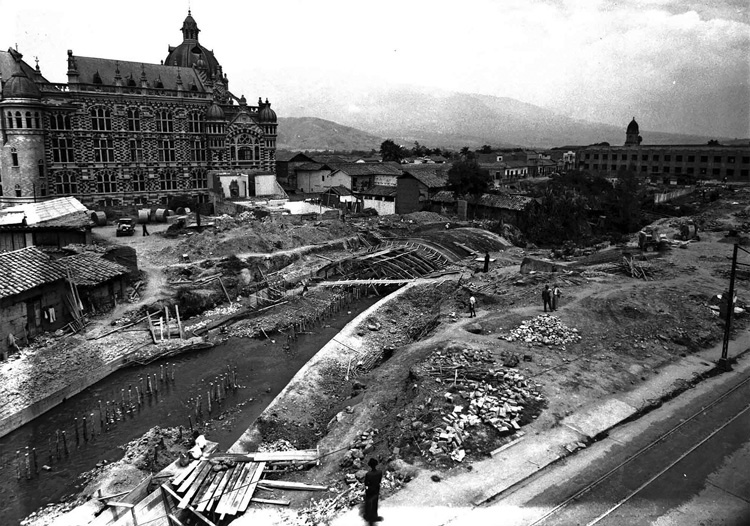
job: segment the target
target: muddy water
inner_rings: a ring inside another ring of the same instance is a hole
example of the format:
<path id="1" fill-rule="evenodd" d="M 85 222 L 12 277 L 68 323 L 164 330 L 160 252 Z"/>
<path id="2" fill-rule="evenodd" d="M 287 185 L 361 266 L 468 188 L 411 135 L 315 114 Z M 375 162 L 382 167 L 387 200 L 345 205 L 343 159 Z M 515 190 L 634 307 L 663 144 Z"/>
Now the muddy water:
<path id="1" fill-rule="evenodd" d="M 58 501 L 80 490 L 79 474 L 95 467 L 96 463 L 103 460 L 111 462 L 122 457 L 121 445 L 141 435 L 153 426 L 188 426 L 190 410 L 187 401 L 201 394 L 204 400 L 203 409 L 206 413 L 205 398 L 209 383 L 227 370 L 227 365 L 237 368 L 237 383 L 243 387 L 230 392 L 221 409 L 225 411 L 253 399 L 241 406 L 232 426 L 213 431 L 206 437 L 219 443 L 219 449 L 225 450 L 234 443 L 303 365 L 350 321 L 380 298 L 372 297 L 354 303 L 338 317 L 329 319 L 328 326 L 313 329 L 314 334 L 301 335 L 288 351 L 283 349 L 284 336 L 274 343 L 268 340 L 233 339 L 212 349 L 194 352 L 158 361 L 148 365 L 120 370 L 3 438 L 0 444 L 0 524 L 15 525 L 24 517 L 46 504 Z M 160 366 L 167 364 L 175 369 L 175 383 L 160 383 L 158 394 L 144 397 L 144 403 L 140 410 L 118 422 L 111 429 L 100 434 L 98 400 L 120 400 L 122 388 L 127 401 L 128 386 L 133 386 L 133 397 L 141 376 L 160 374 Z M 22 459 L 27 446 L 36 448 L 40 471 L 27 480 L 25 467 L 17 476 L 16 451 L 20 450 Z M 80 444 L 76 446 L 74 419 L 89 415 L 94 412 L 96 437 L 85 442 L 79 432 Z M 57 430 L 66 431 L 69 454 L 57 458 L 55 436 Z M 50 472 L 40 468 L 45 464 L 50 465 Z M 219 414 L 214 406 L 212 415 Z"/>

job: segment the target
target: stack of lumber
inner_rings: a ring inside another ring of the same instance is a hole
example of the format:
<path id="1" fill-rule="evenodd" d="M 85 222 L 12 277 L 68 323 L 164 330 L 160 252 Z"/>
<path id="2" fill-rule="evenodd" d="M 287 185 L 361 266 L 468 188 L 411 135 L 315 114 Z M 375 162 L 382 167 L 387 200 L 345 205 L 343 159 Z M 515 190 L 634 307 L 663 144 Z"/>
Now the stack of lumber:
<path id="1" fill-rule="evenodd" d="M 318 450 L 303 450 L 301 451 L 261 452 L 245 454 L 216 454 L 191 462 L 186 469 L 174 478 L 171 483 L 180 500 L 177 506 L 180 509 L 190 508 L 202 513 L 212 512 L 222 520 L 226 516 L 244 513 L 252 502 L 270 504 L 288 505 L 290 501 L 261 499 L 254 497 L 257 487 L 288 489 L 319 490 L 318 486 L 297 483 L 263 480 L 264 471 L 269 463 L 317 462 L 319 455 Z"/>

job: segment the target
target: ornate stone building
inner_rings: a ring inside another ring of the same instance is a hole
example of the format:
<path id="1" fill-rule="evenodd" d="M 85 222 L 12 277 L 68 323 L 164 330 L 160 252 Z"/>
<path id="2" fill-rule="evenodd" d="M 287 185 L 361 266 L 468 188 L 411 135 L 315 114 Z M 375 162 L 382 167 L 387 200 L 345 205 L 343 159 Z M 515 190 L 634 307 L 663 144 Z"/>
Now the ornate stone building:
<path id="1" fill-rule="evenodd" d="M 626 130 L 626 140 L 624 146 L 594 145 L 577 150 L 575 161 L 578 169 L 607 177 L 615 177 L 620 171 L 632 171 L 652 180 L 665 183 L 693 183 L 699 179 L 715 179 L 733 181 L 750 182 L 750 148 L 747 144 L 731 145 L 722 145 L 714 141 L 704 145 L 697 144 L 675 145 L 643 145 L 638 124 L 633 118 Z"/>
<path id="2" fill-rule="evenodd" d="M 3 87 L 0 102 L 0 207 L 51 197 L 75 196 L 90 208 L 165 205 L 173 198 L 182 197 L 199 202 L 208 202 L 208 170 L 238 170 L 250 174 L 275 172 L 277 118 L 268 101 L 258 100 L 257 106 L 248 105 L 244 96 L 237 97 L 230 91 L 228 78 L 213 53 L 198 42 L 199 28 L 189 12 L 182 26 L 183 43 L 170 48 L 162 64 L 155 64 L 78 56 L 68 50 L 67 83 L 52 83 L 41 74 L 38 63 L 34 69 L 22 60 L 22 55 L 13 49 L 0 53 L 0 81 Z"/>

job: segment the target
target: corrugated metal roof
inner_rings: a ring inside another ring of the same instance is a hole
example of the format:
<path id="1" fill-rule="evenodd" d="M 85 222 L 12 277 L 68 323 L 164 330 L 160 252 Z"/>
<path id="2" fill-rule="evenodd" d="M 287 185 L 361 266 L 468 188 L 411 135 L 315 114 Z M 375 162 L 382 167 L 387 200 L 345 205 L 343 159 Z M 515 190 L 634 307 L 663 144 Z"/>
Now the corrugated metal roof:
<path id="1" fill-rule="evenodd" d="M 29 226 L 48 221 L 54 220 L 71 214 L 80 213 L 88 213 L 87 208 L 79 201 L 73 197 L 63 197 L 45 201 L 14 206 L 4 209 L 0 214 L 12 212 L 23 212 L 26 217 L 26 221 Z"/>
<path id="2" fill-rule="evenodd" d="M 62 266 L 36 247 L 27 247 L 15 251 L 0 253 L 0 298 L 9 297 L 40 286 L 65 278 L 65 271 Z"/>
<path id="3" fill-rule="evenodd" d="M 91 286 L 100 284 L 114 278 L 128 273 L 128 269 L 123 266 L 90 253 L 82 253 L 58 259 L 58 262 L 70 271 L 72 281 L 79 286 Z"/>
<path id="4" fill-rule="evenodd" d="M 399 163 L 387 162 L 379 163 L 328 163 L 329 166 L 335 170 L 339 170 L 351 176 L 356 176 L 395 175 L 397 176 L 403 173 Z"/>

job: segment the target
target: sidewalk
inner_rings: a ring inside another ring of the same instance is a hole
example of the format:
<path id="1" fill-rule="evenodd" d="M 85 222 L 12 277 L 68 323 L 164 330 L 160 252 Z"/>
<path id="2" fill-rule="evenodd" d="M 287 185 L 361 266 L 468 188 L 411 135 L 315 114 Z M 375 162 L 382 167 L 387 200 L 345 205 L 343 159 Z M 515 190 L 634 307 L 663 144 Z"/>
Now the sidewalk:
<path id="1" fill-rule="evenodd" d="M 659 400 L 670 397 L 684 388 L 684 384 L 709 371 L 716 365 L 721 354 L 721 344 L 689 356 L 660 370 L 658 375 L 635 389 L 615 395 L 584 407 L 563 420 L 560 426 L 535 433 L 531 430 L 518 442 L 494 457 L 468 466 L 459 466 L 446 473 L 424 471 L 394 495 L 380 502 L 380 511 L 386 520 L 380 524 L 436 526 L 448 523 L 530 477 L 547 466 L 574 451 L 578 442 L 586 443 L 598 435 L 609 430 Z M 352 509 L 336 518 L 331 524 L 335 526 L 351 526 L 364 524 L 358 509 Z M 744 333 L 730 343 L 729 356 L 735 357 L 750 350 L 750 333 Z M 432 482 L 432 474 L 441 476 L 441 482 Z"/>

